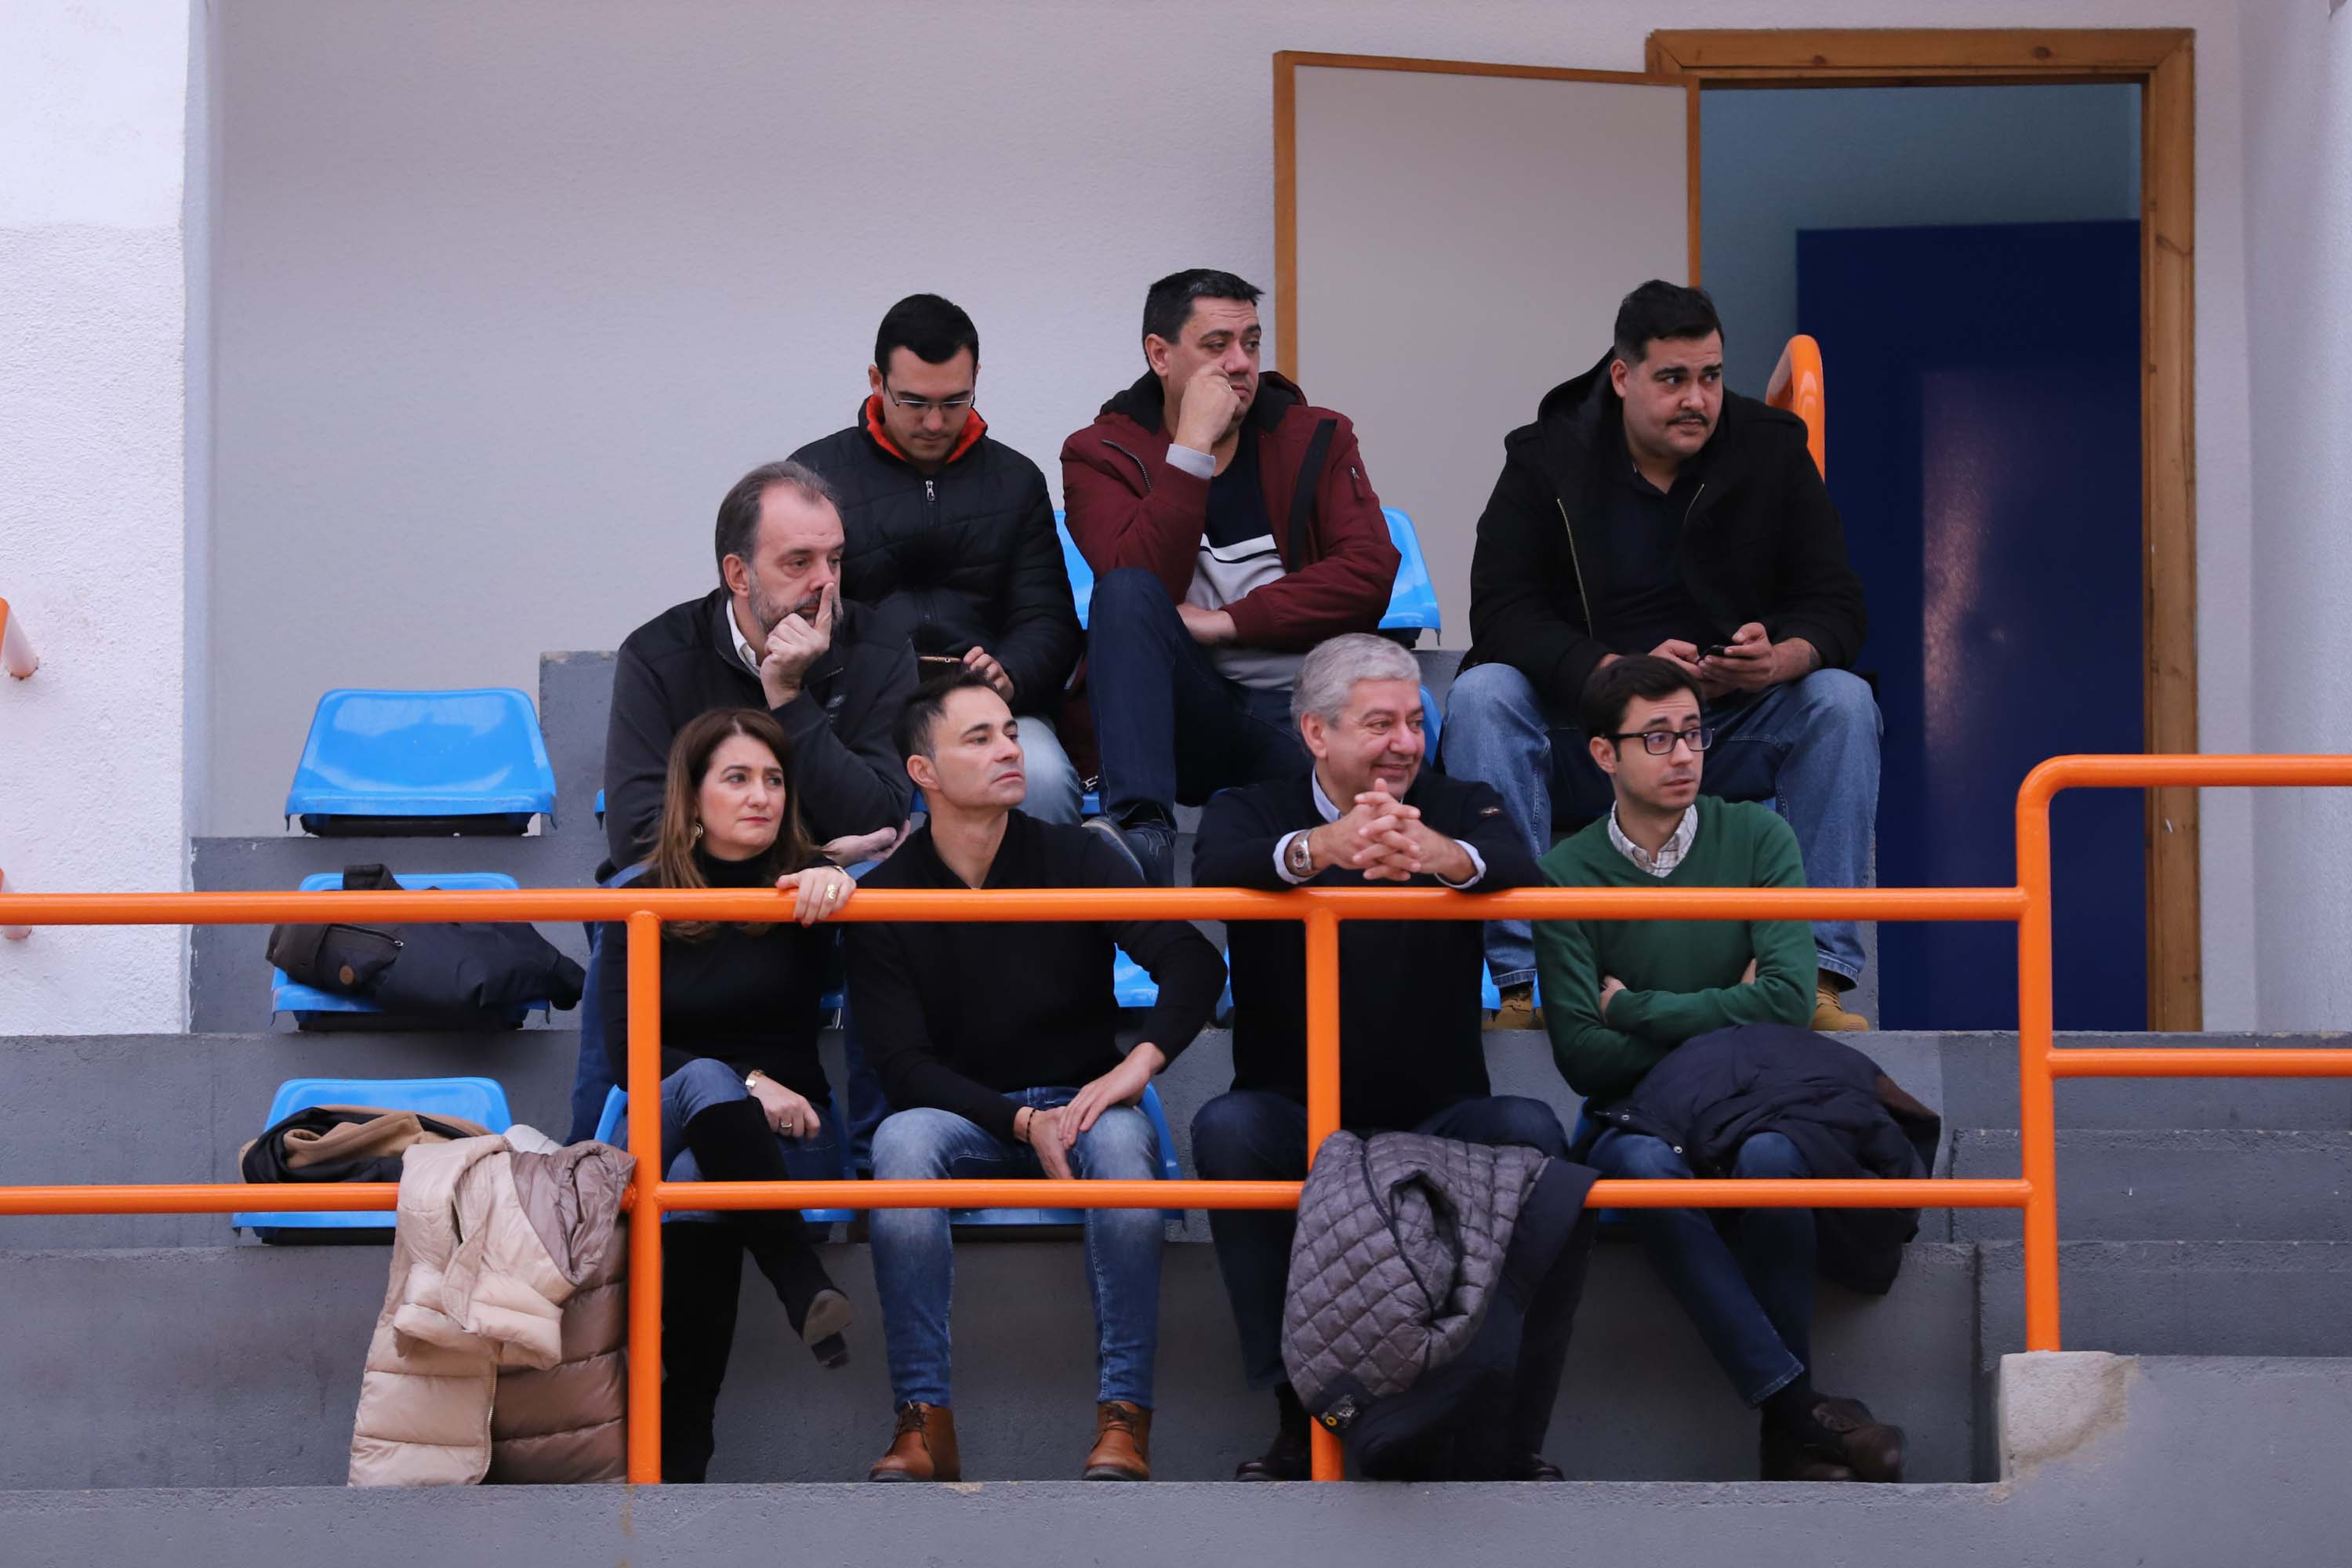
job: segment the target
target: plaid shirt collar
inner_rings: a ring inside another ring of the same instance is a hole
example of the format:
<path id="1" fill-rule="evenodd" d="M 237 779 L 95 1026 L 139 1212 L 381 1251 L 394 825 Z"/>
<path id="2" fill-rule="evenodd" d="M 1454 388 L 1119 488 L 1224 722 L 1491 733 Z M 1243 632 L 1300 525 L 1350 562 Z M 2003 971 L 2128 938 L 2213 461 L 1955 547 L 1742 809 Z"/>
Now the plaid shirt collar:
<path id="1" fill-rule="evenodd" d="M 1608 818 L 1608 832 L 1612 846 L 1639 869 L 1660 879 L 1670 875 L 1685 858 L 1695 842 L 1698 827 L 1698 816 L 1695 804 L 1686 809 L 1671 837 L 1654 855 L 1629 838 L 1621 829 L 1613 804 Z"/>

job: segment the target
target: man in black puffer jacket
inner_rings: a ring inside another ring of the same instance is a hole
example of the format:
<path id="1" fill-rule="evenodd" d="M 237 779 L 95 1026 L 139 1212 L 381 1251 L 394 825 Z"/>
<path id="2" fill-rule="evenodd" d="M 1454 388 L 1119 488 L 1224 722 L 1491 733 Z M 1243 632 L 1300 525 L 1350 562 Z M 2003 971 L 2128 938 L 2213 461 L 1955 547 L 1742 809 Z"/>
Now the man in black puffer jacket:
<path id="1" fill-rule="evenodd" d="M 967 313 L 940 296 L 917 293 L 894 305 L 882 321 L 869 374 L 870 393 L 854 426 L 801 448 L 793 458 L 825 477 L 838 493 L 846 542 L 841 570 L 845 597 L 871 608 L 887 633 L 911 638 L 918 655 L 931 661 L 955 660 L 981 671 L 1017 715 L 1030 789 L 1024 810 L 1043 821 L 1075 823 L 1079 819 L 1079 784 L 1053 725 L 1079 655 L 1081 636 L 1045 478 L 1034 463 L 992 437 L 972 405 L 978 366 L 976 330 Z"/>

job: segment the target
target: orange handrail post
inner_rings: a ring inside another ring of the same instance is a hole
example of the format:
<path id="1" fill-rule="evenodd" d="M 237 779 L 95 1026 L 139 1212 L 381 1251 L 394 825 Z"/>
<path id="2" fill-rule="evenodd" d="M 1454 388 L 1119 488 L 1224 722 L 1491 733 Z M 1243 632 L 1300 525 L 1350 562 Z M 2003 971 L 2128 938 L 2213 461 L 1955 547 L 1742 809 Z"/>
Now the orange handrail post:
<path id="1" fill-rule="evenodd" d="M 1305 918 L 1306 1022 L 1307 1156 L 1310 1166 L 1324 1141 L 1340 1126 L 1339 932 L 1337 913 L 1327 908 L 1312 908 Z M 1344 1458 L 1337 1435 L 1318 1422 L 1310 1428 L 1310 1478 L 1319 1482 L 1344 1479 Z"/>
<path id="2" fill-rule="evenodd" d="M 2019 1066 L 2021 1172 L 2028 1189 L 2022 1213 L 2026 1350 L 2056 1352 L 2061 1345 L 2055 1173 L 2054 1087 L 2049 1058 L 2054 1045 L 2053 1020 L 2052 900 L 2047 810 L 2028 812 L 2021 789 L 2017 825 L 2017 874 L 2025 902 L 2017 924 L 2019 993 Z"/>
<path id="3" fill-rule="evenodd" d="M 626 1469 L 630 1483 L 656 1483 L 661 1479 L 662 1182 L 664 1157 L 660 1135 L 661 988 L 660 918 L 639 910 L 627 915 L 626 963 L 628 967 L 627 1134 L 635 1163 L 632 1184 L 636 1197 L 630 1229 L 630 1268 Z"/>

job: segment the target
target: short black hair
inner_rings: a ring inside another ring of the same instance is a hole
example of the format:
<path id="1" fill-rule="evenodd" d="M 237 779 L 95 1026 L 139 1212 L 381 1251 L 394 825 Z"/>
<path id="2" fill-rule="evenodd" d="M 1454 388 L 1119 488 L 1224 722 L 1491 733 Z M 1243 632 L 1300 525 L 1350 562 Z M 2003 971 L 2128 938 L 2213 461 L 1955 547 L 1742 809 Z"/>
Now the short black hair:
<path id="1" fill-rule="evenodd" d="M 929 757 L 934 754 L 932 731 L 952 692 L 969 689 L 995 689 L 989 679 L 967 666 L 929 679 L 904 700 L 893 725 L 893 740 L 902 762 L 918 754 Z"/>
<path id="2" fill-rule="evenodd" d="M 758 466 L 732 486 L 719 505 L 715 530 L 715 551 L 722 584 L 725 581 L 724 562 L 730 554 L 752 561 L 764 494 L 773 486 L 789 485 L 812 504 L 822 502 L 840 510 L 839 495 L 830 482 L 814 470 L 796 461 L 782 460 Z"/>
<path id="3" fill-rule="evenodd" d="M 1649 654 L 1622 657 L 1596 670 L 1587 682 L 1579 702 L 1578 720 L 1589 739 L 1620 732 L 1627 707 L 1633 700 L 1661 700 L 1677 691 L 1686 691 L 1703 706 L 1704 700 L 1696 681 L 1681 668 L 1668 660 Z"/>
<path id="4" fill-rule="evenodd" d="M 873 364 L 887 376 L 890 355 L 896 348 L 907 348 L 926 363 L 944 364 L 962 350 L 970 350 L 976 366 L 979 359 L 979 343 L 975 326 L 967 313 L 950 301 L 936 294 L 918 293 L 900 300 L 885 314 L 877 331 Z"/>
<path id="5" fill-rule="evenodd" d="M 1157 336 L 1169 342 L 1177 342 L 1191 313 L 1193 301 L 1202 298 L 1234 300 L 1255 305 L 1263 297 L 1260 289 L 1232 272 L 1205 268 L 1191 268 L 1168 275 L 1150 286 L 1143 311 L 1142 332 L 1145 338 Z"/>
<path id="6" fill-rule="evenodd" d="M 1623 298 L 1616 318 L 1613 341 L 1614 357 L 1634 366 L 1645 359 L 1647 344 L 1653 340 L 1698 340 L 1722 331 L 1719 317 L 1711 297 L 1703 289 L 1652 279 Z"/>

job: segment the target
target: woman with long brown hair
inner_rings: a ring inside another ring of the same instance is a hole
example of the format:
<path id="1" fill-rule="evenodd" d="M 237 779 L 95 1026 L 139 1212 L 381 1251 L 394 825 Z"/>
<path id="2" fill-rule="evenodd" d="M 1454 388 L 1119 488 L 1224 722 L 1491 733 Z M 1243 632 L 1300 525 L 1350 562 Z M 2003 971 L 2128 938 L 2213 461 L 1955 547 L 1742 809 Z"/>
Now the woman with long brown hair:
<path id="1" fill-rule="evenodd" d="M 751 923 L 666 922 L 661 946 L 662 1158 L 668 1181 L 838 1179 L 842 1140 L 818 1052 L 820 1009 L 835 947 L 831 933 L 812 928 L 851 899 L 856 886 L 806 838 L 787 787 L 792 746 L 769 713 L 739 708 L 705 713 L 680 729 L 669 753 L 665 797 L 652 854 L 634 881 L 646 887 L 776 889 L 793 893 L 792 920 Z M 827 1275 L 796 1211 L 668 1214 L 664 1220 L 664 1475 L 669 1481 L 702 1480 L 712 1450 L 715 1405 L 733 1340 L 743 1253 L 748 1249 L 778 1294 L 795 1333 L 827 1368 L 845 1363 L 849 1303 Z M 601 966 L 607 1048 L 616 1081 L 625 1082 L 629 1021 L 625 927 L 613 922 L 601 934 L 611 960 Z"/>

